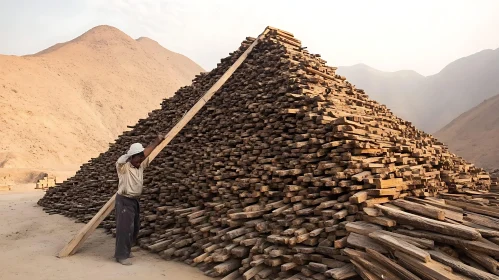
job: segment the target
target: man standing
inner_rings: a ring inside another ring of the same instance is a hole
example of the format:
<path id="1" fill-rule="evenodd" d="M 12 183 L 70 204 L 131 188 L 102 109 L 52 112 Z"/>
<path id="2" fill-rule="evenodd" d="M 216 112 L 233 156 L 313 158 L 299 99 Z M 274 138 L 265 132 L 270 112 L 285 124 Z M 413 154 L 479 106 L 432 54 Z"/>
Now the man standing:
<path id="1" fill-rule="evenodd" d="M 155 141 L 145 148 L 139 143 L 135 143 L 131 145 L 127 153 L 119 158 L 116 163 L 116 167 L 119 180 L 118 191 L 116 197 L 115 207 L 116 211 L 116 242 L 115 257 L 118 262 L 124 265 L 130 265 L 133 263 L 130 260 L 131 248 L 136 242 L 140 226 L 139 211 L 139 204 L 138 197 L 141 195 L 143 187 L 143 171 L 148 166 L 150 161 L 148 157 L 155 147 L 159 145 L 165 137 L 159 134 Z"/>

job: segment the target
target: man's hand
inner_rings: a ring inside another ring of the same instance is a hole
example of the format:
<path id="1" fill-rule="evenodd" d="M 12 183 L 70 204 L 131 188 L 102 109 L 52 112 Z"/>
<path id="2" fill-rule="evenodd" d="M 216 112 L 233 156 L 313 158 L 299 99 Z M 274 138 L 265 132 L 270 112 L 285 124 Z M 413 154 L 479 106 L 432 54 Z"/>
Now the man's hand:
<path id="1" fill-rule="evenodd" d="M 165 139 L 165 135 L 161 134 L 158 134 L 155 140 L 147 146 L 144 150 L 144 156 L 146 157 L 150 156 L 149 155 L 154 149 L 157 146 Z"/>
<path id="2" fill-rule="evenodd" d="M 158 134 L 157 136 L 157 140 L 161 142 L 162 141 L 165 139 L 165 135 L 161 134 Z"/>

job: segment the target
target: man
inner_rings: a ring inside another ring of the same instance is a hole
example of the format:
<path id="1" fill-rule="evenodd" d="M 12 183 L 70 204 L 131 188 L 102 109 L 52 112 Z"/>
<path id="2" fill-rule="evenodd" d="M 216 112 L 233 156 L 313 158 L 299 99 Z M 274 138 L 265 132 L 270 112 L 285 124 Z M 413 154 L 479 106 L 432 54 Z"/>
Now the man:
<path id="1" fill-rule="evenodd" d="M 148 157 L 155 147 L 159 145 L 165 137 L 159 134 L 158 137 L 148 146 L 144 149 L 141 143 L 135 143 L 131 145 L 127 153 L 119 158 L 116 163 L 116 167 L 119 180 L 118 191 L 116 197 L 115 207 L 116 211 L 116 240 L 115 257 L 118 262 L 124 265 L 129 265 L 133 264 L 130 260 L 131 248 L 137 240 L 140 225 L 139 212 L 139 206 L 138 197 L 141 195 L 143 187 L 143 171 L 148 166 L 150 161 Z"/>

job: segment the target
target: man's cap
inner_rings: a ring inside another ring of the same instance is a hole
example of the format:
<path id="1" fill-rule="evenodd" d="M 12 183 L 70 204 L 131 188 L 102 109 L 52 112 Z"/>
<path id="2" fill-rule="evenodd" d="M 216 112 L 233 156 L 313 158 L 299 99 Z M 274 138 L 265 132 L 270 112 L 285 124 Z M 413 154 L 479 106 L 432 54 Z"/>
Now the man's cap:
<path id="1" fill-rule="evenodd" d="M 127 153 L 127 157 L 128 155 L 129 157 L 140 153 L 144 151 L 144 148 L 141 143 L 135 143 L 131 145 Z"/>

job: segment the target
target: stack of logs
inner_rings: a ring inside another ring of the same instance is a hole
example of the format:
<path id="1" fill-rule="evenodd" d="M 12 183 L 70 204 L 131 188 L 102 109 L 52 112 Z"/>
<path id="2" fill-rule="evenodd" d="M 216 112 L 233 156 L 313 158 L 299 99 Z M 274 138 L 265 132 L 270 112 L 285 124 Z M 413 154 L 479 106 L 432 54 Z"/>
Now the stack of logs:
<path id="1" fill-rule="evenodd" d="M 438 194 L 487 191 L 491 183 L 487 173 L 449 152 L 445 145 L 392 114 L 386 107 L 370 100 L 366 94 L 335 73 L 335 68 L 326 66 L 320 56 L 308 53 L 293 35 L 284 31 L 273 29 L 254 49 L 239 68 L 206 105 L 158 156 L 146 172 L 144 193 L 141 198 L 143 213 L 139 244 L 143 247 L 158 253 L 166 259 L 176 259 L 200 268 L 208 275 L 227 279 L 346 279 L 360 275 L 366 279 L 379 279 L 364 269 L 366 265 L 356 257 L 375 254 L 380 258 L 392 248 L 383 243 L 383 251 L 358 251 L 348 247 L 352 236 L 362 239 L 362 234 L 350 232 L 346 225 L 360 221 L 393 228 L 398 220 L 382 210 L 415 197 L 431 197 Z M 63 214 L 83 222 L 88 221 L 116 190 L 115 160 L 134 142 L 148 143 L 159 132 L 167 132 L 197 100 L 230 66 L 254 39 L 248 37 L 238 50 L 222 61 L 217 68 L 196 78 L 191 86 L 180 89 L 174 97 L 164 100 L 161 108 L 123 134 L 109 150 L 81 167 L 76 176 L 48 191 L 39 202 L 47 212 Z M 115 224 L 113 216 L 103 221 L 103 227 L 113 233 Z M 409 266 L 398 258 L 391 261 L 403 267 Z"/>
<path id="2" fill-rule="evenodd" d="M 464 194 L 443 194 L 438 198 L 424 198 L 406 197 L 405 200 L 398 199 L 386 204 L 363 208 L 361 220 L 344 224 L 349 234 L 343 243 L 335 243 L 335 248 L 342 248 L 342 253 L 350 258 L 354 270 L 365 279 L 499 279 L 498 263 L 499 253 L 499 195 L 468 191 Z"/>

